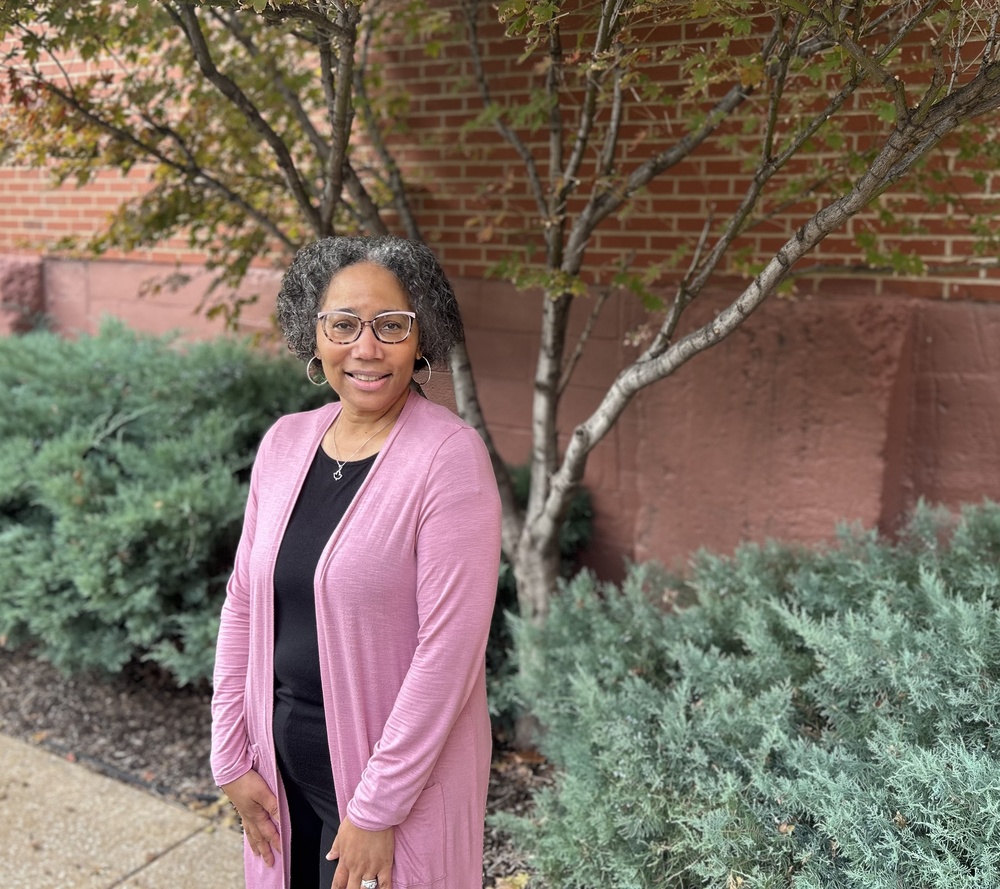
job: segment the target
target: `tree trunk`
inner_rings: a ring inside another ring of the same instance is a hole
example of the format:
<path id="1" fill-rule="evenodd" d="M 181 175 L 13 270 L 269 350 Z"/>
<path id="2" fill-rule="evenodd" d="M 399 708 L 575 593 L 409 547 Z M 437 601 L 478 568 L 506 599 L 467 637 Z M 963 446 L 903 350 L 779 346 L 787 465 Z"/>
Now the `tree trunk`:
<path id="1" fill-rule="evenodd" d="M 510 560 L 516 582 L 520 617 L 538 629 L 544 625 L 548 616 L 551 598 L 555 592 L 559 577 L 560 560 L 557 534 L 548 542 L 530 539 L 525 532 Z M 532 710 L 531 701 L 525 703 L 526 709 L 518 714 L 514 722 L 513 745 L 518 750 L 537 750 L 544 729 Z M 532 669 L 529 665 L 539 657 L 540 651 L 534 646 L 523 645 L 518 645 L 518 657 L 521 669 Z"/>
<path id="2" fill-rule="evenodd" d="M 548 615 L 551 596 L 555 593 L 559 578 L 560 556 L 558 546 L 558 535 L 551 535 L 547 540 L 529 537 L 525 532 L 511 557 L 511 562 L 517 587 L 518 604 L 521 617 L 536 626 L 543 626 Z"/>

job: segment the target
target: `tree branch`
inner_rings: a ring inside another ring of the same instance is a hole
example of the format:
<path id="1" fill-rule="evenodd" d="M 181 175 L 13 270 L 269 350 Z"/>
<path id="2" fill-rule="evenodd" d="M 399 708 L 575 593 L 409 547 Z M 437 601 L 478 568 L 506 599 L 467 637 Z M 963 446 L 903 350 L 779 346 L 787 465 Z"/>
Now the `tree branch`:
<path id="1" fill-rule="evenodd" d="M 368 192 L 349 161 L 344 166 L 344 184 L 354 204 L 348 208 L 354 217 L 369 234 L 374 236 L 390 234 L 381 215 L 379 208 Z M 409 238 L 420 239 L 418 235 L 408 234 Z"/>
<path id="2" fill-rule="evenodd" d="M 549 62 L 546 80 L 546 93 L 548 98 L 549 142 L 548 166 L 549 170 L 549 192 L 546 212 L 542 217 L 545 221 L 543 233 L 546 244 L 546 260 L 548 269 L 558 268 L 561 262 L 566 219 L 565 178 L 562 171 L 564 154 L 563 140 L 564 136 L 563 113 L 560 90 L 564 79 L 562 43 L 558 17 L 548 27 L 549 45 Z"/>
<path id="3" fill-rule="evenodd" d="M 592 196 L 586 207 L 579 214 L 571 232 L 566 251 L 566 261 L 564 268 L 568 271 L 578 271 L 582 264 L 584 249 L 594 229 L 608 216 L 622 205 L 628 197 L 646 185 L 655 177 L 686 158 L 713 133 L 728 116 L 747 99 L 750 93 L 741 84 L 731 88 L 723 99 L 719 101 L 707 116 L 705 122 L 693 132 L 684 136 L 671 148 L 646 161 L 630 174 L 622 187 L 615 189 L 606 189 Z"/>
<path id="4" fill-rule="evenodd" d="M 648 159 L 636 168 L 618 188 L 605 190 L 591 200 L 578 216 L 565 251 L 564 271 L 578 271 L 582 262 L 584 249 L 592 232 L 605 218 L 618 209 L 637 191 L 649 184 L 651 180 L 687 158 L 696 149 L 751 95 L 754 89 L 738 84 L 731 87 L 724 97 L 715 104 L 700 127 L 682 137 L 674 146 Z M 828 48 L 833 42 L 819 35 L 796 45 L 794 54 L 800 58 L 807 57 Z M 780 42 L 781 24 L 779 19 L 765 40 L 761 50 L 761 56 L 769 68 L 781 62 L 768 62 Z M 906 31 L 915 26 L 908 22 L 905 26 Z M 832 108 L 840 105 L 831 103 Z"/>
<path id="5" fill-rule="evenodd" d="M 618 22 L 623 5 L 622 0 L 603 0 L 598 25 L 590 55 L 590 65 L 587 73 L 585 93 L 578 118 L 577 130 L 570 159 L 563 174 L 563 193 L 559 196 L 563 202 L 575 185 L 589 142 L 589 137 L 594 125 L 598 96 L 603 83 L 604 76 L 600 73 L 605 54 L 609 52 L 615 35 L 618 29 Z"/>
<path id="6" fill-rule="evenodd" d="M 936 103 L 922 122 L 906 124 L 892 131 L 870 167 L 849 192 L 813 215 L 778 252 L 751 284 L 724 310 L 710 322 L 684 337 L 658 356 L 641 358 L 620 373 L 593 414 L 574 429 L 561 465 L 551 480 L 543 511 L 551 518 L 565 508 L 562 498 L 581 481 L 587 455 L 611 428 L 635 394 L 643 388 L 670 375 L 698 354 L 716 344 L 736 330 L 789 275 L 795 263 L 829 234 L 863 209 L 898 180 L 936 145 L 965 121 L 1000 107 L 1000 66 L 988 65 L 970 82 Z"/>
<path id="7" fill-rule="evenodd" d="M 923 24 L 929 14 L 940 5 L 941 0 L 927 0 L 917 13 L 913 14 L 911 3 L 903 2 L 886 11 L 885 15 L 874 20 L 867 30 L 865 36 L 872 36 L 883 23 L 892 19 L 901 19 L 900 23 L 893 32 L 885 47 L 878 54 L 875 58 L 880 63 L 895 53 L 906 37 Z"/>
<path id="8" fill-rule="evenodd" d="M 320 215 L 313 205 L 307 190 L 298 173 L 295 163 L 281 137 L 270 127 L 250 100 L 231 79 L 218 70 L 213 60 L 195 11 L 195 5 L 189 2 L 177 2 L 176 9 L 165 3 L 165 9 L 185 33 L 199 67 L 204 75 L 244 116 L 254 131 L 258 133 L 272 150 L 294 198 L 301 211 L 315 232 L 322 232 Z"/>
<path id="9" fill-rule="evenodd" d="M 563 133 L 564 129 L 562 107 L 559 98 L 560 88 L 565 77 L 564 66 L 564 56 L 561 43 L 561 32 L 556 21 L 549 30 L 549 63 L 546 84 L 550 101 L 549 108 L 549 174 L 552 205 L 551 216 L 561 216 L 560 205 L 565 206 L 561 193 L 565 186 L 560 181 L 563 177 Z"/>
<path id="10" fill-rule="evenodd" d="M 681 304 L 681 310 L 700 293 L 736 237 L 743 232 L 763 190 L 764 185 L 794 157 L 798 154 L 804 144 L 824 125 L 828 118 L 838 111 L 861 83 L 861 79 L 851 79 L 829 102 L 825 108 L 813 117 L 809 124 L 796 135 L 778 156 L 772 159 L 762 158 L 740 205 L 730 218 L 725 230 L 716 242 L 701 266 L 686 278 L 683 286 L 685 297 Z M 764 143 L 768 151 L 773 144 L 773 132 L 770 128 L 776 125 L 777 118 L 776 109 L 781 93 L 781 86 L 772 91 L 771 106 Z M 782 85 L 792 53 L 781 53 L 777 62 L 776 80 Z M 661 336 L 653 343 L 662 347 L 664 341 Z M 655 353 L 647 352 L 648 357 L 655 357 Z"/>
<path id="11" fill-rule="evenodd" d="M 773 84 L 769 92 L 768 109 L 761 154 L 762 162 L 767 163 L 771 161 L 774 147 L 774 140 L 777 129 L 781 100 L 784 94 L 789 64 L 791 44 L 798 42 L 803 24 L 800 19 L 795 28 L 792 39 L 788 43 L 783 51 L 779 53 Z M 780 16 L 776 16 L 774 28 L 783 29 L 783 21 Z"/>
<path id="12" fill-rule="evenodd" d="M 678 287 L 671 307 L 646 353 L 650 357 L 661 355 L 669 346 L 683 313 L 693 299 L 693 294 L 690 293 L 690 281 L 699 265 L 714 221 L 714 212 L 708 213 L 697 243 L 687 272 Z"/>
<path id="13" fill-rule="evenodd" d="M 339 42 L 339 54 L 334 54 L 330 40 L 321 40 L 319 48 L 321 77 L 331 131 L 331 150 L 326 160 L 326 168 L 324 190 L 319 213 L 322 235 L 335 234 L 333 219 L 336 209 L 340 203 L 343 186 L 343 171 L 348 151 L 353 112 L 352 107 L 353 66 L 359 13 L 356 7 L 350 7 L 349 11 L 340 15 L 341 35 L 335 39 Z M 334 63 L 337 69 L 336 78 L 333 73 Z"/>
<path id="14" fill-rule="evenodd" d="M 132 133 L 114 125 L 99 117 L 81 103 L 76 96 L 63 91 L 50 82 L 38 79 L 39 86 L 56 97 L 93 126 L 120 142 L 131 145 L 147 157 L 183 174 L 187 179 L 197 185 L 206 186 L 250 217 L 272 236 L 287 248 L 294 249 L 294 243 L 276 224 L 273 220 L 251 205 L 243 198 L 206 170 L 194 163 L 181 164 L 154 145 L 141 141 Z M 160 132 L 170 134 L 170 130 L 162 125 L 157 125 Z M 189 159 L 192 153 L 183 145 L 183 152 Z M 174 133 L 175 141 L 181 138 Z"/>
<path id="15" fill-rule="evenodd" d="M 690 267 L 679 287 L 671 308 L 653 341 L 640 360 L 651 360 L 662 354 L 669 346 L 682 313 L 701 292 L 734 240 L 744 229 L 766 184 L 798 150 L 826 118 L 824 114 L 816 115 L 812 124 L 796 137 L 777 160 L 772 157 L 780 103 L 795 41 L 790 40 L 773 64 L 774 84 L 770 91 L 769 106 L 762 142 L 761 158 L 739 206 L 729 219 L 724 230 L 703 262 L 701 258 L 710 230 L 712 215 L 706 220 Z M 793 31 L 796 38 L 801 34 L 801 21 Z M 777 18 L 775 28 L 783 27 L 781 20 Z M 850 93 L 844 93 L 843 102 Z"/>
<path id="16" fill-rule="evenodd" d="M 273 80 L 274 86 L 293 115 L 318 157 L 324 160 L 329 156 L 331 149 L 329 144 L 321 135 L 302 104 L 298 93 L 290 88 L 282 72 L 275 70 Z M 226 16 L 213 11 L 213 15 L 220 23 L 244 48 L 250 58 L 258 62 L 262 57 L 260 50 L 250 37 L 238 16 L 231 12 Z"/>
<path id="17" fill-rule="evenodd" d="M 466 422 L 475 428 L 486 445 L 497 481 L 502 503 L 502 548 L 509 555 L 514 552 L 524 527 L 523 515 L 516 499 L 510 474 L 499 454 L 481 410 L 470 362 L 465 343 L 461 342 L 454 347 L 450 356 L 450 364 L 458 412 Z"/>
<path id="18" fill-rule="evenodd" d="M 382 131 L 378 124 L 372 101 L 368 92 L 366 76 L 373 26 L 365 28 L 359 60 L 354 73 L 354 92 L 358 114 L 370 145 L 378 157 L 383 168 L 394 207 L 409 238 L 416 240 L 423 240 L 417 220 L 408 200 L 408 192 L 399 166 L 389 149 Z"/>
<path id="19" fill-rule="evenodd" d="M 584 325 L 573 351 L 565 365 L 556 391 L 557 396 L 561 396 L 571 380 L 574 371 L 581 357 L 598 319 L 600 314 L 610 295 L 610 288 L 602 288 L 593 299 L 593 304 Z"/>
<path id="20" fill-rule="evenodd" d="M 325 0 L 316 4 L 317 8 L 306 5 L 284 3 L 275 8 L 268 6 L 259 15 L 271 24 L 281 24 L 290 19 L 297 19 L 321 28 L 339 30 L 339 26 L 337 16 L 343 13 L 348 4 L 331 0 Z M 243 0 L 237 0 L 236 7 L 240 9 L 245 8 L 246 4 Z M 332 7 L 335 13 L 334 18 L 322 7 Z"/>
<path id="21" fill-rule="evenodd" d="M 994 63 L 994 54 L 996 49 L 998 36 L 998 22 L 1000 22 L 1000 11 L 997 11 L 992 14 L 990 25 L 990 30 L 984 50 L 981 62 L 980 70 Z"/>
<path id="22" fill-rule="evenodd" d="M 539 175 L 536 162 L 530 150 L 518 136 L 516 132 L 503 121 L 498 114 L 493 123 L 495 129 L 515 150 L 525 165 L 529 184 L 537 209 L 542 219 L 549 219 L 549 209 L 541 179 Z M 478 0 L 462 0 L 461 6 L 466 23 L 467 37 L 475 78 L 484 106 L 487 110 L 496 109 L 485 73 L 478 36 Z"/>
<path id="23" fill-rule="evenodd" d="M 559 400 L 559 383 L 561 375 L 567 325 L 573 297 L 567 293 L 552 297 L 543 294 L 541 332 L 532 399 L 531 424 L 531 482 L 526 513 L 533 520 L 541 512 L 549 491 L 549 480 L 558 463 L 558 432 L 556 420 Z"/>
<path id="24" fill-rule="evenodd" d="M 843 47 L 855 61 L 859 67 L 863 71 L 874 80 L 880 82 L 891 95 L 895 106 L 896 119 L 901 121 L 905 119 L 909 112 L 907 101 L 905 86 L 901 80 L 882 66 L 873 55 L 855 42 L 847 33 L 841 28 L 842 32 L 838 38 L 839 45 Z"/>
<path id="25" fill-rule="evenodd" d="M 604 141 L 597 161 L 598 177 L 606 180 L 614 174 L 615 157 L 619 142 L 622 122 L 624 118 L 624 106 L 622 84 L 622 72 L 619 64 L 614 64 L 612 73 L 613 83 L 609 119 Z"/>

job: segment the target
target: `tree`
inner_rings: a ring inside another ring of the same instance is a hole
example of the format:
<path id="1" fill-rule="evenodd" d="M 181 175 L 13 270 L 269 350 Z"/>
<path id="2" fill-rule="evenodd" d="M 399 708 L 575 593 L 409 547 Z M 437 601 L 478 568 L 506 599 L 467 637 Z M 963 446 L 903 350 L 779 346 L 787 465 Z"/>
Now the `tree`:
<path id="1" fill-rule="evenodd" d="M 531 100 L 505 105 L 495 94 L 481 34 L 493 15 L 480 0 L 456 0 L 453 8 L 404 0 L 255 0 L 251 3 L 136 0 L 129 10 L 116 3 L 3 0 L 2 22 L 13 47 L 6 60 L 9 109 L 26 138 L 6 148 L 12 160 L 51 165 L 57 177 L 85 180 L 104 165 L 154 164 L 152 189 L 121 212 L 91 246 L 135 247 L 181 231 L 230 279 L 238 279 L 263 247 L 286 251 L 307 240 L 335 232 L 396 230 L 420 238 L 405 162 L 405 105 L 380 68 L 396 35 L 420 33 L 427 52 L 458 51 L 451 27 L 462 28 L 461 64 L 479 95 L 483 111 L 468 127 L 490 128 L 519 158 L 520 173 L 509 181 L 522 202 L 520 228 L 508 226 L 510 252 L 496 272 L 544 293 L 532 402 L 531 485 L 526 509 L 520 509 L 479 407 L 468 355 L 458 350 L 452 367 L 459 410 L 490 446 L 504 504 L 503 547 L 514 568 L 522 614 L 544 622 L 559 567 L 558 531 L 591 453 L 636 395 L 724 339 L 797 275 L 802 259 L 833 232 L 865 211 L 883 228 L 901 224 L 887 196 L 905 189 L 942 201 L 950 186 L 933 159 L 944 147 L 973 170 L 995 165 L 1000 149 L 989 135 L 1000 100 L 997 11 L 987 1 L 909 0 L 894 3 L 830 0 L 602 0 L 502 0 L 497 8 L 511 52 L 522 52 Z M 590 260 L 594 239 L 645 192 L 709 146 L 742 162 L 735 203 L 656 261 L 605 268 Z M 595 412 L 561 438 L 557 420 L 559 404 L 607 298 L 618 290 L 632 291 L 649 310 L 648 334 L 636 359 L 621 368 Z M 687 329 L 680 323 L 711 280 L 738 270 L 747 277 L 739 291 L 710 322 Z M 863 266 L 918 273 L 921 261 L 864 233 L 857 238 Z M 746 248 L 747 233 L 778 218 L 793 235 L 768 254 Z M 103 62 L 84 79 L 52 66 L 72 53 Z M 990 207 L 980 206 L 969 217 L 986 244 L 996 244 Z M 581 311 L 589 315 L 578 342 L 570 342 L 570 318 Z M 502 230 L 512 211 L 506 206 L 501 217 L 477 221 L 484 231 Z M 516 249 L 517 237 L 530 230 L 536 251 Z"/>

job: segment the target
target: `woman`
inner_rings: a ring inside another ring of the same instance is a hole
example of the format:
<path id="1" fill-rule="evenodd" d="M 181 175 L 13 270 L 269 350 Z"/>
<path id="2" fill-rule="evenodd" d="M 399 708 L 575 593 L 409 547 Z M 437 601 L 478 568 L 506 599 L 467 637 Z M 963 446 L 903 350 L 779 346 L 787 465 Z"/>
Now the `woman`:
<path id="1" fill-rule="evenodd" d="M 242 815 L 247 889 L 392 889 L 481 887 L 483 829 L 491 747 L 485 688 L 484 654 L 496 591 L 501 508 L 488 454 L 476 432 L 446 409 L 422 398 L 412 380 L 415 371 L 442 362 L 463 333 L 455 296 L 434 255 L 423 245 L 396 238 L 333 238 L 300 249 L 284 278 L 278 298 L 278 318 L 290 349 L 307 363 L 309 381 L 332 386 L 340 400 L 317 410 L 283 417 L 265 434 L 255 462 L 243 530 L 222 614 L 214 681 L 212 774 Z"/>

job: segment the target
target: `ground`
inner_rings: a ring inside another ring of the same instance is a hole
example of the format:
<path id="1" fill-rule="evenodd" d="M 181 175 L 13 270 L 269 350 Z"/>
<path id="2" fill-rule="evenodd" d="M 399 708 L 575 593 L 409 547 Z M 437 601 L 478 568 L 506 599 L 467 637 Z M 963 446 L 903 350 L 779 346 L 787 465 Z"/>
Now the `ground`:
<path id="1" fill-rule="evenodd" d="M 173 800 L 217 818 L 235 821 L 209 774 L 210 724 L 210 692 L 206 689 L 177 689 L 164 675 L 149 667 L 133 665 L 115 677 L 63 676 L 49 664 L 25 652 L 0 649 L 0 732 L 46 748 L 91 769 Z M 544 762 L 529 754 L 498 750 L 491 775 L 489 811 L 527 812 L 533 789 L 547 780 L 549 770 Z M 505 834 L 488 825 L 484 863 L 484 886 L 501 888 L 522 882 L 509 879 L 529 870 Z"/>

